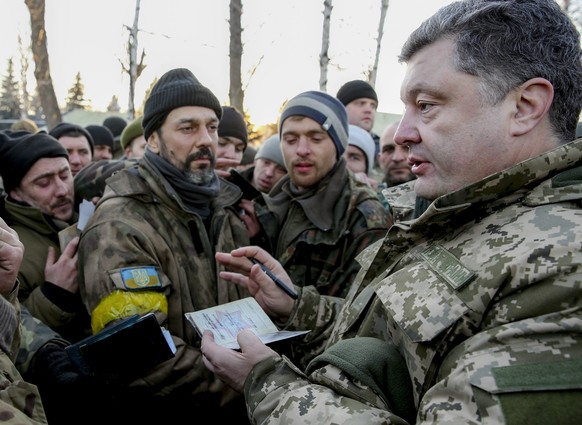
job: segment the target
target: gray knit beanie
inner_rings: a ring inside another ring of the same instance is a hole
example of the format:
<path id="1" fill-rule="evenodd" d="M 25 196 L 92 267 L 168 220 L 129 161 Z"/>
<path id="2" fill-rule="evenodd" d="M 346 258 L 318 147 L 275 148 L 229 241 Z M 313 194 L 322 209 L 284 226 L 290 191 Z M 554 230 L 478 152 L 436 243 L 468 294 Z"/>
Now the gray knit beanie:
<path id="1" fill-rule="evenodd" d="M 358 126 L 349 124 L 349 144 L 355 146 L 364 152 L 366 157 L 367 165 L 367 173 L 368 177 L 372 171 L 374 163 L 375 148 L 375 144 L 373 139 L 370 133 Z"/>
<path id="2" fill-rule="evenodd" d="M 348 121 L 346 109 L 342 103 L 336 98 L 324 92 L 318 91 L 308 91 L 300 94 L 291 99 L 285 106 L 282 112 L 279 124 L 279 134 L 280 136 L 283 123 L 289 116 L 304 116 L 312 119 L 321 125 L 323 129 L 327 131 L 336 146 L 337 158 L 339 159 L 345 150 L 348 143 Z"/>
<path id="3" fill-rule="evenodd" d="M 214 110 L 218 118 L 221 118 L 222 111 L 220 103 L 214 94 L 207 88 L 202 85 L 189 69 L 181 68 L 177 68 L 166 72 L 156 83 L 146 101 L 144 108 L 144 112 L 142 124 L 144 131 L 144 136 L 147 140 L 154 131 L 161 127 L 168 113 L 174 109 L 184 106 L 201 106 Z"/>
<path id="4" fill-rule="evenodd" d="M 263 141 L 255 157 L 255 161 L 260 158 L 267 159 L 280 165 L 281 167 L 286 168 L 281 149 L 280 144 L 280 136 L 276 134 Z"/>

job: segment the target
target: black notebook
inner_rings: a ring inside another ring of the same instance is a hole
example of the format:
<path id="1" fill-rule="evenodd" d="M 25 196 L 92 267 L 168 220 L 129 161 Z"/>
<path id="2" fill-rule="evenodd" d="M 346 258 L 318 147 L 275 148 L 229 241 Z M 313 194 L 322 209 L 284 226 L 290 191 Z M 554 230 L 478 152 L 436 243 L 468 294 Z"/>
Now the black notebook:
<path id="1" fill-rule="evenodd" d="M 102 330 L 96 334 L 67 347 L 66 352 L 81 374 L 92 376 L 100 376 L 105 379 L 115 379 L 119 378 L 130 379 L 138 377 L 159 364 L 174 357 L 175 348 L 172 343 L 167 340 L 162 329 L 158 323 L 154 313 L 150 313 L 143 316 L 134 315 Z"/>
<path id="2" fill-rule="evenodd" d="M 228 179 L 230 181 L 236 185 L 241 189 L 243 194 L 242 197 L 244 199 L 252 200 L 261 195 L 261 192 L 257 189 L 235 169 L 230 169 L 230 175 Z"/>

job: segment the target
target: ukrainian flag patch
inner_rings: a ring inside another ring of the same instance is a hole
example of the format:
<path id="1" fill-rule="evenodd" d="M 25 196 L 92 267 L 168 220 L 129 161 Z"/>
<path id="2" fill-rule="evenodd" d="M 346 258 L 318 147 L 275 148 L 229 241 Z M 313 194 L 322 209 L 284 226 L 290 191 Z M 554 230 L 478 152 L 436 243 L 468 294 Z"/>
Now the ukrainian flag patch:
<path id="1" fill-rule="evenodd" d="M 124 287 L 130 290 L 148 288 L 161 287 L 160 279 L 155 267 L 151 266 L 145 267 L 126 268 L 120 270 Z"/>

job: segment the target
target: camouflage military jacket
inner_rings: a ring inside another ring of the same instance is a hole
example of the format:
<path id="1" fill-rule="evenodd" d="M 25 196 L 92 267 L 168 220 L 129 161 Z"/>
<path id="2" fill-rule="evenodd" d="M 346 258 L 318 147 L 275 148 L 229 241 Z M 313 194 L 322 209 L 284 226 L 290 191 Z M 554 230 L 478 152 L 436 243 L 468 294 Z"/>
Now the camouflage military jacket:
<path id="1" fill-rule="evenodd" d="M 575 423 L 582 415 L 582 232 L 582 140 L 576 140 L 434 201 L 418 220 L 393 224 L 385 240 L 378 242 L 359 257 L 363 265 L 345 301 L 321 296 L 310 288 L 304 288 L 287 328 L 313 329 L 301 343 L 308 361 L 328 347 L 353 337 L 371 337 L 394 344 L 407 365 L 418 424 L 435 423 L 527 423 Z M 380 393 L 354 379 L 338 366 L 322 365 L 305 374 L 284 359 L 271 359 L 256 365 L 246 383 L 247 404 L 254 423 L 278 423 L 282 417 L 289 423 L 406 423 Z M 400 388 L 382 388 L 383 393 L 396 393 Z"/>
<path id="2" fill-rule="evenodd" d="M 287 175 L 275 186 L 268 196 L 264 197 L 268 210 L 274 213 L 276 225 L 268 224 L 264 214 L 261 219 L 264 228 L 276 242 L 273 255 L 280 261 L 295 284 L 301 286 L 314 285 L 321 294 L 344 297 L 360 266 L 354 259 L 360 252 L 375 241 L 384 237 L 388 227 L 388 219 L 375 191 L 365 184 L 357 181 L 342 160 L 328 180 L 313 195 L 306 197 L 291 197 L 289 189 L 290 179 Z"/>
<path id="3" fill-rule="evenodd" d="M 200 393 L 207 397 L 210 391 L 219 394 L 223 389 L 203 364 L 199 348 L 200 339 L 195 330 L 185 317 L 185 313 L 207 308 L 248 296 L 246 290 L 220 279 L 218 275 L 221 270 L 214 257 L 216 251 L 228 252 L 235 248 L 249 244 L 247 230 L 237 215 L 237 205 L 241 190 L 221 179 L 219 196 L 212 201 L 213 212 L 208 232 L 199 215 L 187 211 L 181 200 L 158 171 L 144 157 L 137 168 L 121 170 L 108 179 L 104 195 L 82 233 L 79 248 L 80 285 L 82 297 L 91 316 L 93 331 L 97 332 L 110 322 L 135 314 L 156 313 L 162 325 L 169 329 L 177 349 L 174 358 L 158 366 L 149 374 L 132 383 L 130 387 L 162 397 L 178 391 L 182 394 Z"/>
<path id="4" fill-rule="evenodd" d="M 19 204 L 6 198 L 5 205 L 8 223 L 18 234 L 25 248 L 25 254 L 19 271 L 18 278 L 20 282 L 19 300 L 25 305 L 33 316 L 37 318 L 67 339 L 73 341 L 80 339 L 88 335 L 88 321 L 78 294 L 72 294 L 50 283 L 45 283 L 45 276 L 44 271 L 49 247 L 54 247 L 57 257 L 61 255 L 58 232 L 70 225 L 57 219 L 51 221 L 36 208 Z"/>
<path id="5" fill-rule="evenodd" d="M 11 295 L 6 298 L 0 296 L 0 377 L 0 417 L 3 424 L 11 425 L 48 424 L 40 395 L 36 386 L 24 381 L 13 362 L 15 359 L 20 339 L 19 326 L 19 306 L 16 295 L 18 288 L 17 286 Z"/>

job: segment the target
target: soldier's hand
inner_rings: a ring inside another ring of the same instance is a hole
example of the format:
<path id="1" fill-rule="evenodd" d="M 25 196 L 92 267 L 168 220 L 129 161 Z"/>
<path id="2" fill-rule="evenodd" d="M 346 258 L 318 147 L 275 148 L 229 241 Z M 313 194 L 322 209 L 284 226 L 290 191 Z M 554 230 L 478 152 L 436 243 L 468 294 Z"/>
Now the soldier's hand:
<path id="1" fill-rule="evenodd" d="M 232 159 L 224 158 L 216 158 L 215 173 L 219 176 L 227 179 L 230 175 L 230 168 L 234 168 L 240 164 L 240 161 Z"/>
<path id="2" fill-rule="evenodd" d="M 271 357 L 278 357 L 279 355 L 267 346 L 250 330 L 241 330 L 237 335 L 237 340 L 241 348 L 240 352 L 223 347 L 214 342 L 214 337 L 211 331 L 206 331 L 203 336 L 202 340 L 201 349 L 203 356 L 203 361 L 207 368 L 227 384 L 235 390 L 242 393 L 244 389 L 245 381 L 253 367 L 261 361 Z"/>
<path id="3" fill-rule="evenodd" d="M 0 217 L 0 295 L 6 296 L 13 290 L 24 253 L 24 246 L 20 241 L 17 233 L 6 224 L 4 220 Z"/>
<path id="4" fill-rule="evenodd" d="M 248 258 L 256 258 L 288 287 L 293 288 L 293 283 L 280 263 L 264 250 L 256 245 L 236 249 L 228 253 L 216 253 L 215 257 L 218 262 L 225 266 L 228 271 L 220 271 L 220 277 L 228 281 L 233 282 L 247 289 L 267 314 L 282 321 L 287 320 L 296 302 L 280 288 L 275 283 L 258 265 L 253 265 Z"/>
<path id="5" fill-rule="evenodd" d="M 249 238 L 253 238 L 255 236 L 260 232 L 261 228 L 260 224 L 256 216 L 254 205 L 253 201 L 245 199 L 241 199 L 239 206 L 244 214 L 240 214 L 241 219 L 247 228 Z"/>
<path id="6" fill-rule="evenodd" d="M 78 290 L 77 273 L 77 249 L 79 242 L 79 237 L 75 237 L 67 244 L 57 261 L 56 256 L 56 249 L 49 247 L 45 269 L 45 280 L 70 292 L 75 294 Z"/>

